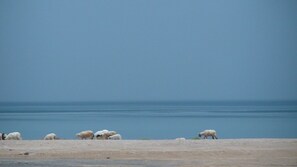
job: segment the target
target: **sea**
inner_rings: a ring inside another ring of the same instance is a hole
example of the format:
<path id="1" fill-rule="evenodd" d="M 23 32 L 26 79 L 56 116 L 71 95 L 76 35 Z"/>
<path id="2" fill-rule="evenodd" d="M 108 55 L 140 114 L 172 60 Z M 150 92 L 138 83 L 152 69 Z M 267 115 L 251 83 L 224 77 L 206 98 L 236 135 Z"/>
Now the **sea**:
<path id="1" fill-rule="evenodd" d="M 61 139 L 76 139 L 75 133 L 85 130 L 91 130 L 95 132 L 104 129 L 112 130 L 122 135 L 123 139 L 132 140 L 145 140 L 185 138 L 190 139 L 197 139 L 199 132 L 208 129 L 212 129 L 216 130 L 219 139 L 260 138 L 297 138 L 297 102 L 293 101 L 275 101 L 247 102 L 229 101 L 225 102 L 169 101 L 157 101 L 155 102 L 69 102 L 59 103 L 49 102 L 35 103 L 31 102 L 21 103 L 0 103 L 0 132 L 7 133 L 17 131 L 21 133 L 24 140 L 39 140 L 49 133 L 56 133 Z"/>

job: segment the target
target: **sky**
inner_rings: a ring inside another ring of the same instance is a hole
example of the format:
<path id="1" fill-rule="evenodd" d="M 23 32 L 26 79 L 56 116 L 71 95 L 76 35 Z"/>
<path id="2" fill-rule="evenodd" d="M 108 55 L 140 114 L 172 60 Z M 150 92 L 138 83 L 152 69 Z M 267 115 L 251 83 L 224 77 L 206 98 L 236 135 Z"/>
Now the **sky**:
<path id="1" fill-rule="evenodd" d="M 280 100 L 297 100 L 297 0 L 291 0 L 141 0 L 31 0 L 0 0 L 0 102 L 29 102 L 102 101 L 148 101 L 169 100 L 215 101 L 241 100 L 245 101 Z"/>

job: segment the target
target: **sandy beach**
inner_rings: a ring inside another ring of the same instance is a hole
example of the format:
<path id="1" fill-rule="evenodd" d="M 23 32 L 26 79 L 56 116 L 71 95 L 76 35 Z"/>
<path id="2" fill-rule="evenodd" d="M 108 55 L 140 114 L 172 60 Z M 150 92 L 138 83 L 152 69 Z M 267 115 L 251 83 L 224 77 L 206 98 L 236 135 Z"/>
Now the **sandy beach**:
<path id="1" fill-rule="evenodd" d="M 297 166 L 297 139 L 224 139 L 220 140 L 188 140 L 184 141 L 178 140 L 127 140 L 117 141 L 67 140 L 45 141 L 38 140 L 18 141 L 0 141 L 0 166 L 188 166 L 186 167 L 195 166 L 246 166 L 250 167 L 269 166 Z"/>

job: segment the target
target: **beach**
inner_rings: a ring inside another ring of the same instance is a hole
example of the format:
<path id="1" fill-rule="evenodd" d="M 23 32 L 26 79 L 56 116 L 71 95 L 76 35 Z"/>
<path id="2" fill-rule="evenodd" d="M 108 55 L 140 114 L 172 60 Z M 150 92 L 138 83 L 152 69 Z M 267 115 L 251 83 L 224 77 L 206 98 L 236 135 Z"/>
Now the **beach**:
<path id="1" fill-rule="evenodd" d="M 0 141 L 0 166 L 185 166 L 189 167 L 200 166 L 246 166 L 250 167 L 269 166 L 297 166 L 297 139 L 221 139 L 217 140 L 123 140 L 119 141 L 101 140 L 57 140 L 53 141 L 33 140 L 11 141 Z"/>

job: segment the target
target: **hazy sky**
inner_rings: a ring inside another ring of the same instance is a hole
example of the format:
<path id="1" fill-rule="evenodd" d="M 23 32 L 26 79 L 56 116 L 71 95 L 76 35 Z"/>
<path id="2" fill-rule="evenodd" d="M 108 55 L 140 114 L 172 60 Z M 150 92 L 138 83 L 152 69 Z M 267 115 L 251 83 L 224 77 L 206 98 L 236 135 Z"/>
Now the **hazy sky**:
<path id="1" fill-rule="evenodd" d="M 297 0 L 208 0 L 202 1 L 194 0 L 53 0 L 0 0 L 0 101 L 67 101 L 168 100 L 297 100 Z"/>

